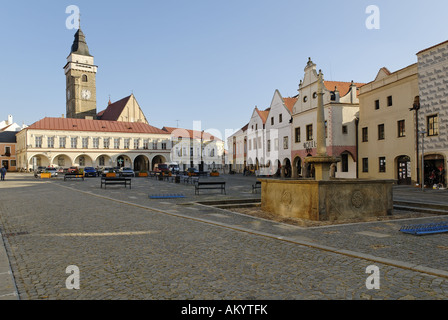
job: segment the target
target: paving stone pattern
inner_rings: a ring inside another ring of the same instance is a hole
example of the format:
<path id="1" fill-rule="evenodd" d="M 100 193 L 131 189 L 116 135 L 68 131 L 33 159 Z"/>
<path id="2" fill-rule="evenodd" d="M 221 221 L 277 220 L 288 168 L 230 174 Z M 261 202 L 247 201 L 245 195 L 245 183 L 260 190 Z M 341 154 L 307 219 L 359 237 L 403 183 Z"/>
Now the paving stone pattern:
<path id="1" fill-rule="evenodd" d="M 192 185 L 175 184 L 143 178 L 134 178 L 132 189 L 116 186 L 101 189 L 99 180 L 94 178 L 83 181 L 37 180 L 29 175 L 10 174 L 8 181 L 0 183 L 0 225 L 20 299 L 36 299 L 117 300 L 121 299 L 150 300 L 183 300 L 192 299 L 225 300 L 242 299 L 246 300 L 373 299 L 446 299 L 448 295 L 448 277 L 442 276 L 448 269 L 443 259 L 448 249 L 448 236 L 444 234 L 420 238 L 401 234 L 397 230 L 404 221 L 380 222 L 319 228 L 298 228 L 229 211 L 196 204 L 198 201 L 241 198 L 260 198 L 252 193 L 251 185 L 256 179 L 237 176 L 225 176 L 228 183 L 227 196 L 211 191 L 195 197 Z M 366 285 L 366 268 L 373 264 L 381 269 L 381 290 L 367 290 Z M 80 269 L 80 290 L 66 289 L 66 267 L 74 264 Z M 184 193 L 185 199 L 149 200 L 149 194 Z M 433 268 L 434 274 L 391 265 L 388 261 L 399 261 L 406 265 Z M 428 217 L 424 221 L 440 220 L 440 217 Z M 376 262 L 363 257 L 379 258 Z"/>

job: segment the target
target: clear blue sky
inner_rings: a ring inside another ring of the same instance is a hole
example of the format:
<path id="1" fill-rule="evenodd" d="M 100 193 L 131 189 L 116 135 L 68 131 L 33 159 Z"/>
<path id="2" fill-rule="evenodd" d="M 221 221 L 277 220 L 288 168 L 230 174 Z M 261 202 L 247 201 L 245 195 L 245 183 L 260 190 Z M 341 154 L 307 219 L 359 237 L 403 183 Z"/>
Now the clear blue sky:
<path id="1" fill-rule="evenodd" d="M 81 24 L 91 52 L 99 69 L 97 76 L 97 96 L 98 112 L 106 108 L 109 97 L 115 101 L 134 93 L 151 124 L 157 127 L 178 126 L 192 129 L 194 121 L 202 121 L 203 129 L 238 129 L 248 122 L 255 106 L 268 108 L 276 88 L 286 97 L 295 95 L 309 56 L 322 69 L 327 80 L 365 82 L 372 81 L 381 67 L 385 66 L 394 71 L 415 63 L 417 52 L 448 39 L 448 0 L 411 1 L 355 0 L 336 1 L 332 0 L 310 1 L 286 0 L 238 0 L 90 1 L 19 1 L 3 2 L 0 8 L 1 51 L 0 104 L 0 120 L 5 120 L 8 114 L 13 114 L 15 122 L 29 125 L 45 117 L 59 117 L 66 112 L 64 66 L 72 44 L 75 31 L 66 29 L 66 6 L 77 5 L 82 12 Z M 380 30 L 368 30 L 365 25 L 367 6 L 374 4 L 380 9 Z"/>

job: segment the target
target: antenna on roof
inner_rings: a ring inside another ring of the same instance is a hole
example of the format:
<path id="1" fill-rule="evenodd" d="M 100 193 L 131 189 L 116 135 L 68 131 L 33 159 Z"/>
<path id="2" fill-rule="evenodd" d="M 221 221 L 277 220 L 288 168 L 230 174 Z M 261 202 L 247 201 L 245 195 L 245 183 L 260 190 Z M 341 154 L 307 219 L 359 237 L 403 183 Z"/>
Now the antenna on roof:
<path id="1" fill-rule="evenodd" d="M 176 120 L 177 124 L 177 128 L 179 128 L 179 121 L 181 120 Z"/>

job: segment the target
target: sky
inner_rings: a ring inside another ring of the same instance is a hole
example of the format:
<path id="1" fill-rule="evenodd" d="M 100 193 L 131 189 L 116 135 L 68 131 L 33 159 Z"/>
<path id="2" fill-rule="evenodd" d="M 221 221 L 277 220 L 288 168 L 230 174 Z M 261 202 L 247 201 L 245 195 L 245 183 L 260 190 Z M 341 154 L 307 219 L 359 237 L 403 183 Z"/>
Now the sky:
<path id="1" fill-rule="evenodd" d="M 113 103 L 133 93 L 151 125 L 160 128 L 165 126 L 192 129 L 197 121 L 201 121 L 201 129 L 221 134 L 224 139 L 226 131 L 239 129 L 248 123 L 255 107 L 265 109 L 270 106 L 275 90 L 279 90 L 283 97 L 295 96 L 309 56 L 322 72 L 326 80 L 368 83 L 374 80 L 380 68 L 386 67 L 392 72 L 417 62 L 416 53 L 448 39 L 448 0 L 409 1 L 357 0 L 330 0 L 310 1 L 288 0 L 174 0 L 154 1 L 150 0 L 106 1 L 63 0 L 27 1 L 5 1 L 0 5 L 1 62 L 0 93 L 0 122 L 12 114 L 16 123 L 29 125 L 45 117 L 59 117 L 66 113 L 64 68 L 76 31 L 67 27 L 67 6 L 74 5 L 81 10 L 81 26 L 98 69 L 97 80 L 97 112 L 104 110 L 110 98 Z M 365 10 L 371 5 L 377 6 L 377 12 Z M 370 25 L 379 21 L 375 28 L 368 28 L 366 22 Z"/>

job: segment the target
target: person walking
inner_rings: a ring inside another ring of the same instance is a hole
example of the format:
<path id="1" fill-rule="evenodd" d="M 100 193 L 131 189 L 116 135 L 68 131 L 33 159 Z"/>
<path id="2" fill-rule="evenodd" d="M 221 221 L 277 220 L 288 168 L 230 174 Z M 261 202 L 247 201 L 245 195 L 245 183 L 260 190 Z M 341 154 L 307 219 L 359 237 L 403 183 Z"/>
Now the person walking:
<path id="1" fill-rule="evenodd" d="M 4 181 L 5 179 L 6 173 L 7 171 L 5 167 L 3 166 L 0 170 L 1 177 L 1 181 Z"/>

